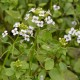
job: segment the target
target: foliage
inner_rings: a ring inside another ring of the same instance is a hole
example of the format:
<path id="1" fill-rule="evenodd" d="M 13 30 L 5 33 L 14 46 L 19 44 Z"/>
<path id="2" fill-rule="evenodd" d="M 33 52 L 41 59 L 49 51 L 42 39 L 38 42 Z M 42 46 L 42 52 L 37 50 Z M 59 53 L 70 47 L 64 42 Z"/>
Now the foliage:
<path id="1" fill-rule="evenodd" d="M 79 29 L 80 23 L 79 24 L 80 18 L 80 16 L 79 18 L 80 12 L 80 1 L 78 0 L 0 0 L 0 80 L 79 80 L 80 78 L 80 33 L 80 27 Z"/>

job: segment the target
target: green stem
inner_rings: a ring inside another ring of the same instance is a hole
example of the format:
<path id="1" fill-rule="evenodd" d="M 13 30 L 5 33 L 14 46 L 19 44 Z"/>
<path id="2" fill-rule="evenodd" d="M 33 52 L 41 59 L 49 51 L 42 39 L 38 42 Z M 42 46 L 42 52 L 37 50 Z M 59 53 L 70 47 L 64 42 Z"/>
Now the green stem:
<path id="1" fill-rule="evenodd" d="M 19 36 L 19 34 L 16 39 L 12 45 L 11 44 L 12 48 L 12 49 L 11 49 L 6 52 L 8 52 L 5 58 L 3 64 L 3 68 L 10 54 L 10 51 L 12 50 L 12 54 L 13 53 L 14 47 L 15 44 Z"/>
<path id="2" fill-rule="evenodd" d="M 8 52 L 5 58 L 3 64 L 3 68 L 7 60 L 10 53 Z"/>
<path id="3" fill-rule="evenodd" d="M 2 54 L 0 57 L 0 58 L 4 57 L 2 56 L 8 52 L 8 50 L 7 50 L 3 53 Z"/>
<path id="4" fill-rule="evenodd" d="M 31 68 L 33 58 L 34 48 L 34 44 L 33 44 L 30 49 L 29 54 L 29 75 L 31 76 L 32 75 Z"/>
<path id="5" fill-rule="evenodd" d="M 12 37 L 8 35 L 9 38 L 14 42 L 13 38 Z"/>

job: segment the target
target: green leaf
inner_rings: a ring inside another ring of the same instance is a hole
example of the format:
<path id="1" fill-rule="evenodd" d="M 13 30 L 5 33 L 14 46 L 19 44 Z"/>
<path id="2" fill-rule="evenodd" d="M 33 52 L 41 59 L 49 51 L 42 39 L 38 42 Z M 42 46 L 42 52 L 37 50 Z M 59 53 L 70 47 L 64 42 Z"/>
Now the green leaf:
<path id="1" fill-rule="evenodd" d="M 29 7 L 35 7 L 35 4 L 28 4 Z"/>
<path id="2" fill-rule="evenodd" d="M 73 2 L 73 0 L 68 0 L 68 2 Z"/>
<path id="3" fill-rule="evenodd" d="M 8 76 L 12 76 L 14 74 L 14 70 L 11 68 L 6 68 L 5 70 L 5 74 Z"/>
<path id="4" fill-rule="evenodd" d="M 44 62 L 46 58 L 46 56 L 45 55 L 41 55 L 37 54 L 36 57 L 39 62 Z"/>
<path id="5" fill-rule="evenodd" d="M 10 1 L 8 0 L 1 0 L 2 3 L 8 3 Z"/>
<path id="6" fill-rule="evenodd" d="M 61 62 L 60 61 L 59 66 L 61 70 L 62 71 L 66 71 L 67 69 L 67 65 L 65 63 Z"/>
<path id="7" fill-rule="evenodd" d="M 44 80 L 46 75 L 46 71 L 45 70 L 41 70 L 38 76 L 38 80 Z"/>
<path id="8" fill-rule="evenodd" d="M 53 17 L 56 18 L 60 16 L 61 16 L 62 13 L 59 11 L 54 11 L 53 13 Z"/>
<path id="9" fill-rule="evenodd" d="M 24 69 L 29 69 L 29 64 L 25 61 L 20 62 L 22 63 L 21 66 L 22 64 L 21 68 Z"/>
<path id="10" fill-rule="evenodd" d="M 68 50 L 68 55 L 73 58 L 78 59 L 80 56 L 80 49 L 79 48 L 69 47 Z"/>
<path id="11" fill-rule="evenodd" d="M 46 3 L 43 3 L 39 4 L 40 7 L 42 7 L 46 5 Z"/>
<path id="12" fill-rule="evenodd" d="M 74 0 L 74 2 L 78 2 L 80 0 Z"/>
<path id="13" fill-rule="evenodd" d="M 63 76 L 60 71 L 56 68 L 52 69 L 54 70 L 49 71 L 49 75 L 51 78 L 51 80 L 65 80 Z"/>
<path id="14" fill-rule="evenodd" d="M 80 5 L 77 4 L 76 7 L 76 11 L 75 11 L 78 16 L 80 13 Z"/>
<path id="15" fill-rule="evenodd" d="M 31 70 L 35 70 L 34 71 L 38 68 L 38 64 L 36 63 L 32 63 L 31 68 Z"/>
<path id="16" fill-rule="evenodd" d="M 12 55 L 18 56 L 20 53 L 15 47 L 12 53 L 14 54 Z"/>
<path id="17" fill-rule="evenodd" d="M 7 10 L 6 9 L 6 13 L 14 19 L 21 19 L 21 13 L 20 15 L 19 11 Z"/>
<path id="18" fill-rule="evenodd" d="M 47 4 L 48 0 L 39 0 L 39 3 L 45 3 L 46 2 Z"/>
<path id="19" fill-rule="evenodd" d="M 44 43 L 41 47 L 45 50 L 47 51 L 51 51 L 51 49 L 49 45 L 45 44 Z"/>
<path id="20" fill-rule="evenodd" d="M 77 75 L 72 72 L 68 70 L 66 70 L 63 74 L 63 75 L 65 79 L 66 80 L 79 80 Z"/>
<path id="21" fill-rule="evenodd" d="M 8 9 L 9 5 L 7 4 L 0 4 L 0 8 L 1 6 L 3 11 L 4 10 Z"/>
<path id="22" fill-rule="evenodd" d="M 18 0 L 11 0 L 8 2 L 15 6 L 18 5 Z"/>
<path id="23" fill-rule="evenodd" d="M 47 58 L 45 62 L 45 68 L 46 70 L 50 70 L 53 69 L 54 65 L 54 60 L 53 60 L 49 58 Z"/>
<path id="24" fill-rule="evenodd" d="M 19 71 L 15 71 L 17 72 L 14 74 L 16 74 L 16 78 L 19 79 L 23 73 Z"/>
<path id="25" fill-rule="evenodd" d="M 4 18 L 5 22 L 7 22 L 13 25 L 13 24 L 17 21 L 10 16 L 8 15 Z M 12 26 L 11 25 L 11 27 L 12 27 Z M 11 29 L 10 28 L 10 30 L 11 30 Z"/>
<path id="26" fill-rule="evenodd" d="M 37 40 L 38 42 L 45 41 L 46 42 L 52 40 L 52 35 L 49 31 L 45 30 L 41 30 L 38 35 L 38 39 Z"/>
<path id="27" fill-rule="evenodd" d="M 74 70 L 78 73 L 80 73 L 80 57 L 74 65 Z"/>
<path id="28" fill-rule="evenodd" d="M 64 7 L 64 11 L 66 14 L 67 15 L 74 15 L 74 9 L 71 3 L 66 3 Z"/>

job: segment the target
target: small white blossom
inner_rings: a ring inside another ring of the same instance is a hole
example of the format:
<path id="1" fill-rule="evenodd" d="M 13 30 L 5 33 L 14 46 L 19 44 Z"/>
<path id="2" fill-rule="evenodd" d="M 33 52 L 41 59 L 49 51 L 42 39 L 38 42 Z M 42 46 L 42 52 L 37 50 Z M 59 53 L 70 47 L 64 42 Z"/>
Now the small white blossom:
<path id="1" fill-rule="evenodd" d="M 26 14 L 25 18 L 23 19 L 28 20 L 30 15 L 31 14 Z"/>
<path id="2" fill-rule="evenodd" d="M 53 8 L 55 11 L 60 9 L 60 6 L 54 5 L 53 4 Z"/>
<path id="3" fill-rule="evenodd" d="M 30 41 L 30 36 L 26 34 L 25 33 L 24 40 L 26 41 Z"/>
<path id="4" fill-rule="evenodd" d="M 33 32 L 30 33 L 31 37 L 33 37 Z"/>
<path id="5" fill-rule="evenodd" d="M 14 36 L 18 34 L 19 33 L 17 28 L 15 28 L 10 32 L 12 32 Z"/>
<path id="6" fill-rule="evenodd" d="M 49 24 L 53 24 L 54 26 L 55 22 L 50 18 L 52 17 L 49 16 L 45 18 L 46 23 Z"/>
<path id="7" fill-rule="evenodd" d="M 68 42 L 69 41 L 71 41 L 71 35 L 67 34 L 69 35 L 64 35 L 64 39 Z"/>
<path id="8" fill-rule="evenodd" d="M 37 22 L 39 18 L 40 17 L 34 16 L 33 15 L 32 22 L 37 23 Z"/>
<path id="9" fill-rule="evenodd" d="M 27 31 L 22 29 L 19 34 L 23 36 L 26 36 L 24 35 L 28 32 Z"/>
<path id="10" fill-rule="evenodd" d="M 43 23 L 45 22 L 42 21 L 38 21 L 37 24 L 38 27 L 43 27 Z"/>
<path id="11" fill-rule="evenodd" d="M 28 11 L 31 12 L 35 12 L 36 9 L 34 8 L 32 8 Z"/>
<path id="12" fill-rule="evenodd" d="M 74 34 L 77 36 L 80 36 L 80 31 L 78 31 Z"/>
<path id="13" fill-rule="evenodd" d="M 8 35 L 8 32 L 5 30 L 2 34 L 2 36 L 3 38 Z"/>
<path id="14" fill-rule="evenodd" d="M 55 25 L 55 22 L 53 20 L 52 25 Z"/>
<path id="15" fill-rule="evenodd" d="M 68 33 L 71 35 L 75 35 L 76 31 L 73 27 L 72 27 L 70 31 Z"/>
<path id="16" fill-rule="evenodd" d="M 35 29 L 31 26 L 29 26 L 29 30 L 33 30 Z"/>
<path id="17" fill-rule="evenodd" d="M 43 16 L 44 18 L 45 12 L 46 11 L 40 11 L 39 16 Z"/>
<path id="18" fill-rule="evenodd" d="M 77 22 L 75 21 L 70 22 L 72 23 L 72 25 L 76 26 L 77 24 Z"/>
<path id="19" fill-rule="evenodd" d="M 20 22 L 17 22 L 12 26 L 16 28 L 20 26 Z"/>
<path id="20" fill-rule="evenodd" d="M 33 36 L 33 30 L 29 30 L 28 28 L 27 33 L 27 34 Z"/>
<path id="21" fill-rule="evenodd" d="M 27 33 L 31 35 L 32 36 L 33 36 L 33 32 L 34 28 L 31 26 L 29 26 L 29 30 L 28 28 Z"/>
<path id="22" fill-rule="evenodd" d="M 77 43 L 80 43 L 80 36 L 78 36 L 77 41 Z"/>

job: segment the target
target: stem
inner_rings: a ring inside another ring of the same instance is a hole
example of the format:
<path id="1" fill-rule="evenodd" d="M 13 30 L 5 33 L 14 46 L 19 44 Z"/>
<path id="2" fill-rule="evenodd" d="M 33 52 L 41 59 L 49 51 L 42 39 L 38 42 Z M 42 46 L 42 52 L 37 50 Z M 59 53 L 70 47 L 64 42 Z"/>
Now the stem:
<path id="1" fill-rule="evenodd" d="M 8 52 L 8 50 L 7 50 L 3 53 L 2 54 L 0 57 L 1 58 L 2 58 L 4 54 Z"/>
<path id="2" fill-rule="evenodd" d="M 11 44 L 12 47 L 13 48 L 7 51 L 8 52 L 5 58 L 3 64 L 3 68 L 9 56 L 11 50 L 12 50 L 12 54 L 13 54 L 14 46 L 19 36 L 19 34 L 16 39 L 12 45 Z"/>
<path id="3" fill-rule="evenodd" d="M 12 37 L 8 35 L 9 38 L 14 42 L 13 38 Z"/>
<path id="4" fill-rule="evenodd" d="M 1 42 L 11 45 L 9 42 L 4 42 L 0 37 Z"/>
<path id="5" fill-rule="evenodd" d="M 37 43 L 38 37 L 38 36 L 40 28 L 37 28 L 35 35 L 35 43 L 34 41 L 35 48 L 36 52 L 38 48 L 38 41 Z"/>
<path id="6" fill-rule="evenodd" d="M 3 64 L 3 68 L 7 60 L 10 53 L 8 52 L 5 58 Z"/>
<path id="7" fill-rule="evenodd" d="M 33 55 L 34 51 L 33 53 L 34 48 L 34 44 L 33 44 L 30 49 L 29 54 L 30 54 L 29 57 L 29 71 L 30 77 L 32 75 L 31 68 L 33 57 Z"/>

